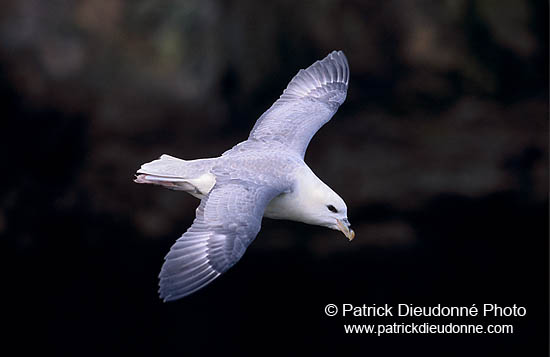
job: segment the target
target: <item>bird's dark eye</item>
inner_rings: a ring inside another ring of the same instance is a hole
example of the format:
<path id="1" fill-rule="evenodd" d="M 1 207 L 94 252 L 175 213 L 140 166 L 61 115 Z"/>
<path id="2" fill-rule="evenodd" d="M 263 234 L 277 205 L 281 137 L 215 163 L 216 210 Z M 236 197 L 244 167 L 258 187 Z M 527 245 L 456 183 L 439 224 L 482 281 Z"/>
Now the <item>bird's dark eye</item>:
<path id="1" fill-rule="evenodd" d="M 332 205 L 327 205 L 327 207 L 331 212 L 336 213 L 339 211 Z"/>

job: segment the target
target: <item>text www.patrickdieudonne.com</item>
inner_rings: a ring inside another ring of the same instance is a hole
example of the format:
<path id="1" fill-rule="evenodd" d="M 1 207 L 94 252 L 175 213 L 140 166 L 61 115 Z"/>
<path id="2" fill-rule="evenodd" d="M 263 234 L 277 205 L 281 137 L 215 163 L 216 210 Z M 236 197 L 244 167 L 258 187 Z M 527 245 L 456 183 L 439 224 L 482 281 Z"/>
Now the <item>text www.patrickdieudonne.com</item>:
<path id="1" fill-rule="evenodd" d="M 474 304 L 470 306 L 443 306 L 439 304 L 434 306 L 416 306 L 412 304 L 382 305 L 361 305 L 345 304 L 339 305 L 329 304 L 324 307 L 326 316 L 357 317 L 404 317 L 445 318 L 454 317 L 465 318 L 520 318 L 526 315 L 526 308 L 517 305 L 507 306 L 500 306 L 496 304 L 482 304 L 479 308 Z M 514 325 L 508 324 L 457 323 L 399 322 L 389 322 L 387 323 L 365 324 L 344 324 L 344 333 L 349 334 L 370 334 L 379 336 L 387 334 L 514 334 Z"/>
<path id="2" fill-rule="evenodd" d="M 485 333 L 502 334 L 509 334 L 513 333 L 513 325 L 478 325 L 456 324 L 451 323 L 447 324 L 433 324 L 425 323 L 421 324 L 411 323 L 394 323 L 392 324 L 381 324 L 361 325 L 357 324 L 353 325 L 344 324 L 344 330 L 346 334 L 375 334 L 379 336 L 383 334 L 481 334 Z"/>

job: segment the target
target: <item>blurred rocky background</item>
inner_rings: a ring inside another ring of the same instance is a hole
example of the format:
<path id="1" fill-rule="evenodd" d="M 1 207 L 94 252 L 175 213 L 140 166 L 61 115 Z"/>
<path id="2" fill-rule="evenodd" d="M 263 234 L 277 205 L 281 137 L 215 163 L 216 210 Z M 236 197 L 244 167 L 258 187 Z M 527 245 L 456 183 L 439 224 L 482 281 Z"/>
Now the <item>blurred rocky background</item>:
<path id="1" fill-rule="evenodd" d="M 7 273 L 6 294 L 18 312 L 11 328 L 17 336 L 39 335 L 42 346 L 59 352 L 88 345 L 90 355 L 99 351 L 168 352 L 182 344 L 193 353 L 223 348 L 210 345 L 210 337 L 235 347 L 240 335 L 273 336 L 277 332 L 287 339 L 302 333 L 305 341 L 345 339 L 340 321 L 327 320 L 321 310 L 326 303 L 455 302 L 465 304 L 503 301 L 528 306 L 530 316 L 519 322 L 520 333 L 499 344 L 504 351 L 536 346 L 548 335 L 548 2 L 541 0 L 296 1 L 130 0 L 4 0 L 0 5 L 0 156 L 3 164 L 0 197 L 0 231 Z M 357 237 L 350 245 L 339 233 L 295 223 L 268 221 L 242 261 L 212 286 L 178 304 L 162 305 L 156 298 L 156 277 L 170 244 L 191 224 L 198 201 L 187 195 L 131 182 L 138 166 L 165 153 L 187 159 L 215 156 L 246 138 L 256 119 L 276 100 L 295 73 L 336 48 L 345 51 L 352 71 L 347 99 L 334 118 L 313 139 L 305 159 L 313 170 L 346 200 Z M 356 338 L 344 348 L 356 353 L 362 346 Z M 260 306 L 271 309 L 261 320 L 256 311 Z M 319 344 L 308 351 L 330 352 Z"/>

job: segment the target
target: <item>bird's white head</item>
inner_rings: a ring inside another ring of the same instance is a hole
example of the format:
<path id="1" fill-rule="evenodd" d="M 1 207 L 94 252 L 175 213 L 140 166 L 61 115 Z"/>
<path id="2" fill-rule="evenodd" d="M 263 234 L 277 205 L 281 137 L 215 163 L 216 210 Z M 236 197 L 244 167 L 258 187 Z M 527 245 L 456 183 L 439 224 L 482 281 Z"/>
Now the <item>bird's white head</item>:
<path id="1" fill-rule="evenodd" d="M 321 182 L 316 188 L 312 190 L 308 201 L 310 219 L 312 220 L 311 223 L 322 226 L 341 231 L 350 241 L 355 238 L 355 232 L 351 229 L 351 225 L 348 219 L 347 212 L 347 207 L 343 199 L 327 185 Z"/>
<path id="2" fill-rule="evenodd" d="M 343 199 L 327 185 L 323 182 L 307 168 L 300 176 L 294 198 L 289 204 L 285 206 L 290 208 L 288 214 L 288 219 L 299 221 L 309 224 L 317 225 L 326 227 L 343 232 L 350 241 L 355 237 L 355 233 L 350 227 L 350 223 L 347 216 L 347 207 Z"/>
<path id="3" fill-rule="evenodd" d="M 266 209 L 264 215 L 270 218 L 291 220 L 309 224 L 322 226 L 343 232 L 350 241 L 354 238 L 355 234 L 351 229 L 347 214 L 347 207 L 343 199 L 317 177 L 305 164 L 302 169 L 297 175 L 296 185 L 293 191 L 287 194 L 281 195 L 272 200 Z"/>

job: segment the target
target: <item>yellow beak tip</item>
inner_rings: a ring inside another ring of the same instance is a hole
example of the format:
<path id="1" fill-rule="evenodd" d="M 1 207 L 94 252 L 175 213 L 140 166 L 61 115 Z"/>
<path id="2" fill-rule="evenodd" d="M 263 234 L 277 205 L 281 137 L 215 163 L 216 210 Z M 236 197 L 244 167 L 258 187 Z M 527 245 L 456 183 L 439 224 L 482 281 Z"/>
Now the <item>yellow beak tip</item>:
<path id="1" fill-rule="evenodd" d="M 352 241 L 355 237 L 355 232 L 349 228 L 339 220 L 337 220 L 337 224 L 341 232 L 347 237 L 349 241 Z"/>

